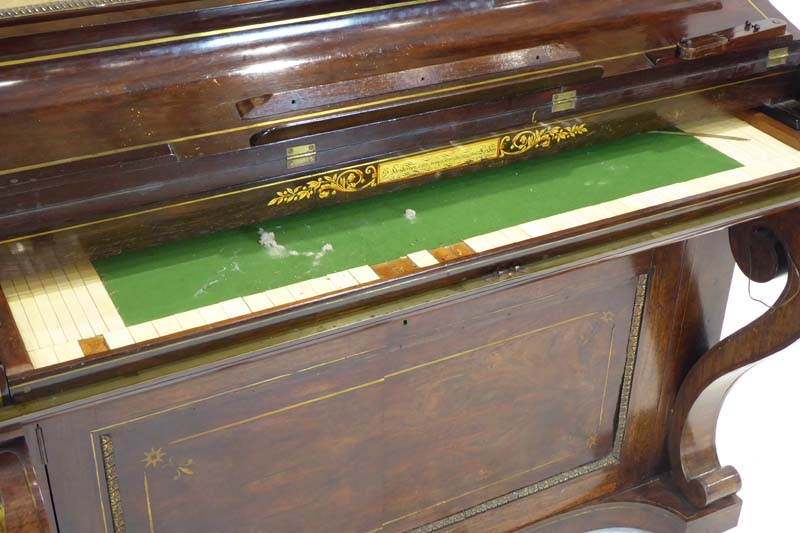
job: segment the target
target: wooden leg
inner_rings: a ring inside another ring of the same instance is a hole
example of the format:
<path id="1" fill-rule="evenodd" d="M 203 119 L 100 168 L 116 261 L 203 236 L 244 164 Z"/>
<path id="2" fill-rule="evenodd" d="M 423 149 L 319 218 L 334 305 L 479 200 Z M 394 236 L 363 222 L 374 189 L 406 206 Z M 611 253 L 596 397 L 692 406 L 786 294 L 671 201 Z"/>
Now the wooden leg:
<path id="1" fill-rule="evenodd" d="M 757 362 L 787 347 L 800 338 L 800 272 L 797 267 L 800 256 L 800 210 L 793 210 L 738 226 L 730 230 L 731 247 L 737 263 L 744 273 L 757 282 L 768 281 L 785 271 L 788 275 L 786 287 L 777 301 L 766 313 L 749 325 L 718 343 L 698 359 L 683 383 L 675 403 L 670 427 L 669 450 L 673 478 L 684 494 L 696 506 L 701 509 L 738 492 L 741 486 L 740 477 L 733 467 L 720 465 L 716 450 L 715 436 L 718 417 L 726 394 L 738 378 Z"/>

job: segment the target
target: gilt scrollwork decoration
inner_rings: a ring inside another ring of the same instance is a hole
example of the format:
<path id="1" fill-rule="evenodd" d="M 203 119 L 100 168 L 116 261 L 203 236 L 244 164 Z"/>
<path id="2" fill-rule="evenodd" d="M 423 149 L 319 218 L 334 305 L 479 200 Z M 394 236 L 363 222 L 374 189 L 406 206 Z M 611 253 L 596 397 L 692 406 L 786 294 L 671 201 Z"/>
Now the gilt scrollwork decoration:
<path id="1" fill-rule="evenodd" d="M 507 135 L 501 138 L 499 151 L 501 158 L 506 156 L 519 155 L 530 151 L 534 149 L 544 148 L 548 148 L 557 143 L 583 135 L 587 134 L 589 130 L 585 124 L 577 124 L 565 127 L 555 126 L 538 129 L 519 132 L 513 135 Z"/>
<path id="2" fill-rule="evenodd" d="M 374 164 L 361 168 L 352 168 L 317 178 L 297 187 L 291 187 L 277 193 L 276 197 L 269 201 L 268 206 L 279 205 L 317 197 L 321 199 L 325 199 L 338 193 L 348 193 L 357 192 L 377 185 L 377 168 Z"/>
<path id="3" fill-rule="evenodd" d="M 426 175 L 434 172 L 523 154 L 535 149 L 547 149 L 554 145 L 589 133 L 588 126 L 580 123 L 567 126 L 545 126 L 541 128 L 526 130 L 469 144 L 462 144 L 393 160 L 340 170 L 314 177 L 304 184 L 284 189 L 268 202 L 269 207 L 317 198 L 324 199 L 340 193 L 354 193 L 398 179 L 389 179 L 386 173 L 390 165 L 397 167 L 398 163 L 413 163 L 410 167 L 412 171 L 404 170 L 402 179 Z M 467 162 L 464 158 L 465 146 L 477 150 Z"/>

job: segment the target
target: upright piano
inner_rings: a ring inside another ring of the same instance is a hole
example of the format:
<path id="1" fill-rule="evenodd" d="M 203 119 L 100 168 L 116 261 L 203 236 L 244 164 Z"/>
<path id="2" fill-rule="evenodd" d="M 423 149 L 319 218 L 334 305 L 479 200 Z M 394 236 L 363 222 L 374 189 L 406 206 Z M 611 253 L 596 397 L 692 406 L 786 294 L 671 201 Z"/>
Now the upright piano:
<path id="1" fill-rule="evenodd" d="M 0 532 L 148 532 L 583 532 L 616 525 L 663 533 L 724 531 L 735 527 L 741 510 L 739 473 L 716 457 L 715 428 L 724 397 L 741 373 L 800 337 L 800 106 L 797 102 L 800 30 L 764 0 L 2 0 L 0 12 Z M 756 321 L 722 340 L 721 326 L 735 263 L 755 283 L 786 275 L 781 297 Z"/>

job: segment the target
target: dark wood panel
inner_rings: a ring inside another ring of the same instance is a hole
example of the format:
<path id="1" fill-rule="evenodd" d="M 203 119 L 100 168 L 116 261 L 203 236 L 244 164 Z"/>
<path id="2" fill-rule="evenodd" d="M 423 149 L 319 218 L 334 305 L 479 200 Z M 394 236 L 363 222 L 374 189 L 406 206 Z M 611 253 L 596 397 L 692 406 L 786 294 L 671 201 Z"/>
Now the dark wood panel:
<path id="1" fill-rule="evenodd" d="M 102 527 L 99 509 L 92 513 L 73 513 L 76 483 L 94 487 L 94 461 L 103 480 L 112 465 L 102 449 L 113 447 L 113 465 L 126 525 L 135 531 L 148 526 L 147 496 L 153 518 L 166 530 L 191 530 L 190 523 L 247 529 L 268 523 L 275 531 L 337 524 L 336 530 L 410 529 L 527 487 L 542 491 L 562 471 L 571 476 L 614 468 L 620 444 L 620 393 L 626 368 L 632 369 L 628 346 L 635 306 L 644 302 L 644 278 L 624 259 L 571 274 L 479 292 L 379 322 L 369 327 L 336 333 L 177 384 L 76 410 L 43 424 L 45 442 L 59 442 L 47 455 L 60 524 L 86 531 Z M 100 498 L 112 523 L 108 494 L 105 482 Z M 146 452 L 155 464 L 142 463 Z"/>
<path id="2" fill-rule="evenodd" d="M 319 145 L 318 161 L 308 172 L 466 139 L 492 131 L 528 124 L 534 110 L 539 121 L 594 115 L 597 110 L 745 80 L 771 69 L 764 57 L 775 43 L 760 40 L 759 31 L 747 35 L 747 47 L 728 54 L 662 65 L 647 63 L 647 50 L 672 50 L 681 38 L 725 30 L 761 14 L 746 0 L 648 2 L 595 2 L 589 7 L 563 1 L 543 12 L 535 2 L 515 2 L 501 7 L 491 2 L 364 3 L 337 15 L 337 3 L 321 3 L 305 14 L 306 1 L 157 16 L 146 23 L 157 34 L 146 33 L 139 20 L 62 31 L 5 39 L 7 57 L 0 67 L 13 81 L 0 100 L 4 113 L 0 139 L 7 148 L 0 156 L 0 166 L 14 174 L 0 193 L 4 213 L 1 238 L 12 238 L 172 205 L 174 213 L 188 211 L 207 221 L 213 205 L 184 204 L 205 196 L 297 176 L 286 168 L 284 138 Z M 158 213 L 153 220 L 133 217 L 125 231 L 109 232 L 101 243 L 88 238 L 98 225 L 80 234 L 90 254 L 115 253 L 129 244 L 131 234 L 144 239 L 135 245 L 148 246 L 147 234 L 179 239 L 178 231 L 138 231 L 148 223 L 169 224 Z M 759 82 L 736 94 L 708 95 L 714 105 L 740 109 L 792 94 L 787 84 L 776 81 L 767 91 Z M 250 208 L 219 209 L 207 227 L 220 228 L 287 213 L 288 209 L 253 210 L 261 198 L 251 197 Z M 265 121 L 242 121 L 234 103 L 268 95 L 286 96 Z M 428 80 L 388 87 L 382 80 L 419 72 L 434 73 L 464 62 L 480 62 L 480 68 L 462 70 L 434 86 Z M 373 93 L 392 92 L 358 104 L 328 107 L 331 90 L 343 99 L 352 98 L 353 83 L 367 85 Z M 575 112 L 547 112 L 554 91 L 580 89 Z M 148 164 L 122 165 L 116 159 L 153 149 L 175 151 Z M 184 234 L 206 231 L 187 214 L 171 219 Z M 585 72 L 599 73 L 602 66 L 604 79 L 559 79 Z M 266 132 L 269 146 L 251 148 L 252 136 Z M 793 70 L 799 58 L 793 50 L 781 70 Z M 693 116 L 709 107 L 706 101 L 682 111 Z M 491 71 L 515 73 L 495 79 L 481 75 Z M 278 62 L 268 52 L 276 48 L 284 51 Z M 187 26 L 211 33 L 184 34 Z M 82 49 L 70 40 L 81 34 Z M 243 17 L 252 25 L 237 28 Z M 670 114 L 659 106 L 655 113 Z"/>
<path id="3" fill-rule="evenodd" d="M 648 252 L 550 276 L 515 279 L 396 314 L 267 350 L 255 349 L 252 355 L 193 371 L 182 377 L 166 377 L 128 392 L 111 393 L 68 408 L 18 419 L 28 427 L 39 423 L 59 521 L 66 530 L 100 531 L 124 520 L 128 530 L 148 529 L 150 519 L 172 531 L 194 530 L 199 523 L 246 529 L 268 524 L 275 530 L 335 526 L 339 529 L 401 531 L 425 526 L 437 530 L 511 530 L 564 511 L 564 523 L 613 525 L 619 505 L 630 511 L 628 524 L 648 524 L 657 531 L 684 523 L 707 524 L 714 532 L 730 526 L 738 514 L 738 500 L 725 499 L 700 512 L 686 514 L 673 486 L 658 485 L 643 492 L 623 492 L 666 471 L 666 429 L 678 388 L 699 352 L 717 339 L 731 266 L 722 231 Z M 667 509 L 654 514 L 652 503 Z"/>

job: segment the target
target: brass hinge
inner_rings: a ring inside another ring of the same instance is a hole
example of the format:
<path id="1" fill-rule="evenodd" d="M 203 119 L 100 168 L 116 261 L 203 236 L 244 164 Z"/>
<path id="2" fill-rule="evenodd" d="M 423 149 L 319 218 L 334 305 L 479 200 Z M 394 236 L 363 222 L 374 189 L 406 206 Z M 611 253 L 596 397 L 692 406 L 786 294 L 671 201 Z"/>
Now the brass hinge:
<path id="1" fill-rule="evenodd" d="M 552 96 L 552 111 L 553 113 L 571 110 L 575 109 L 577 104 L 577 91 L 566 91 L 568 92 L 557 93 Z"/>
<path id="2" fill-rule="evenodd" d="M 287 148 L 286 152 L 287 168 L 291 169 L 315 163 L 316 161 L 316 144 L 310 144 L 308 145 L 295 146 Z"/>
<path id="3" fill-rule="evenodd" d="M 789 47 L 784 48 L 769 50 L 768 56 L 767 67 L 771 68 L 784 65 L 788 63 L 789 57 Z"/>

